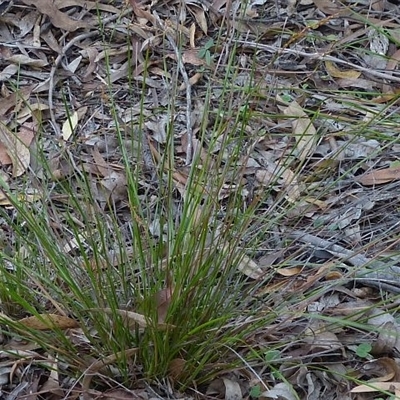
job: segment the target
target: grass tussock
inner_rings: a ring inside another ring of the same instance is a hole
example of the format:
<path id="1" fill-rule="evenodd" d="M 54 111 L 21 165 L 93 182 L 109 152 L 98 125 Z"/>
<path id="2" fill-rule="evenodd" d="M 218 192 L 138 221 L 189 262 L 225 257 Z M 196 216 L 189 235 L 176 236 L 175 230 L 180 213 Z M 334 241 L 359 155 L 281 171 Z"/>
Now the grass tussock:
<path id="1" fill-rule="evenodd" d="M 131 367 L 136 377 L 149 381 L 169 376 L 180 389 L 209 382 L 220 373 L 237 367 L 243 363 L 231 349 L 240 347 L 258 326 L 267 324 L 272 315 L 256 316 L 258 300 L 254 296 L 254 286 L 240 270 L 244 268 L 258 241 L 257 235 L 250 240 L 245 239 L 258 207 L 247 203 L 242 181 L 244 164 L 248 156 L 243 145 L 246 138 L 242 118 L 246 117 L 246 89 L 242 96 L 242 114 L 235 120 L 231 110 L 223 108 L 224 101 L 232 95 L 228 83 L 224 81 L 221 91 L 220 111 L 211 116 L 209 110 L 204 110 L 203 120 L 215 118 L 212 133 L 207 125 L 201 128 L 191 164 L 180 174 L 186 181 L 179 182 L 174 162 L 176 133 L 172 124 L 168 124 L 165 150 L 161 156 L 152 154 L 152 170 L 148 171 L 143 163 L 143 153 L 148 143 L 140 133 L 143 126 L 122 129 L 117 118 L 114 127 L 124 169 L 125 188 L 115 186 L 115 190 L 124 190 L 128 194 L 123 204 L 113 202 L 111 194 L 104 205 L 96 188 L 100 177 L 94 173 L 82 171 L 73 161 L 70 150 L 61 150 L 57 158 L 58 165 L 68 170 L 64 177 L 50 165 L 46 151 L 40 148 L 35 156 L 42 170 L 34 195 L 43 201 L 30 203 L 6 191 L 12 210 L 0 209 L 2 220 L 13 232 L 15 252 L 10 258 L 4 253 L 0 295 L 5 313 L 5 333 L 14 339 L 16 334 L 68 363 L 66 373 L 76 377 L 95 361 L 116 353 L 121 358 L 114 360 L 118 378 L 128 387 L 132 386 Z M 49 319 L 49 315 L 63 316 L 77 323 L 70 332 L 60 328 L 58 320 Z M 35 317 L 44 324 L 39 331 L 24 325 L 26 316 Z M 151 194 L 142 188 L 141 181 L 146 173 L 152 175 L 153 188 Z M 136 349 L 134 360 L 127 361 L 126 349 Z M 121 218 L 129 221 L 122 230 Z M 173 104 L 168 112 L 172 116 L 175 112 Z M 227 114 L 233 119 L 229 122 L 222 115 Z"/>

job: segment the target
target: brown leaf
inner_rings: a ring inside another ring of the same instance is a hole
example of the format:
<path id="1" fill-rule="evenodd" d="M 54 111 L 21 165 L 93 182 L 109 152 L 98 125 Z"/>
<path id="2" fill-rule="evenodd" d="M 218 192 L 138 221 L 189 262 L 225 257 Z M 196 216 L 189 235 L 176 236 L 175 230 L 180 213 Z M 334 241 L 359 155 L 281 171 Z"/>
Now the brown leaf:
<path id="1" fill-rule="evenodd" d="M 381 391 L 389 391 L 393 392 L 394 390 L 399 391 L 400 389 L 400 382 L 369 382 L 368 385 L 360 385 L 354 388 L 349 392 L 354 393 L 367 393 Z"/>
<path id="2" fill-rule="evenodd" d="M 306 332 L 305 341 L 311 345 L 310 347 L 313 352 L 318 352 L 324 350 L 335 350 L 343 348 L 342 344 L 339 340 L 335 333 L 327 331 L 318 332 L 308 328 Z"/>
<path id="3" fill-rule="evenodd" d="M 62 138 L 66 141 L 70 139 L 74 132 L 76 127 L 77 126 L 79 121 L 85 114 L 88 108 L 88 107 L 85 106 L 80 108 L 72 113 L 69 114 L 63 124 L 62 129 Z"/>
<path id="4" fill-rule="evenodd" d="M 301 267 L 293 267 L 289 268 L 277 268 L 276 271 L 278 274 L 283 276 L 288 277 L 300 274 L 301 273 L 303 268 Z"/>
<path id="5" fill-rule="evenodd" d="M 62 8 L 75 6 L 79 6 L 86 9 L 87 10 L 93 10 L 91 9 L 105 11 L 113 13 L 120 13 L 119 9 L 108 4 L 104 4 L 100 1 L 75 0 L 54 0 L 55 5 L 60 9 Z"/>
<path id="6" fill-rule="evenodd" d="M 40 390 L 42 394 L 49 394 L 47 393 L 53 394 L 53 397 L 49 395 L 49 398 L 56 399 L 58 398 L 61 399 L 64 397 L 62 388 L 61 388 L 59 380 L 56 379 L 50 376 L 46 382 L 41 386 Z"/>
<path id="7" fill-rule="evenodd" d="M 258 169 L 256 172 L 255 177 L 258 182 L 264 186 L 275 185 L 282 185 L 283 187 L 282 191 L 284 191 L 289 201 L 293 201 L 297 200 L 300 196 L 301 192 L 297 178 L 294 172 L 289 169 L 289 167 L 280 165 L 272 162 L 267 162 L 266 169 Z"/>
<path id="8" fill-rule="evenodd" d="M 164 323 L 167 315 L 169 305 L 170 305 L 173 293 L 173 288 L 170 284 L 169 286 L 161 290 L 155 295 L 156 301 L 158 320 L 159 323 Z"/>
<path id="9" fill-rule="evenodd" d="M 55 51 L 57 54 L 61 54 L 62 50 L 61 46 L 60 45 L 54 35 L 52 31 L 49 29 L 50 30 L 45 30 L 45 31 L 41 33 L 41 38 L 44 40 L 51 50 Z"/>
<path id="10" fill-rule="evenodd" d="M 132 311 L 122 310 L 113 310 L 109 308 L 103 308 L 101 309 L 91 309 L 89 310 L 103 312 L 106 314 L 113 315 L 117 314 L 124 318 L 128 323 L 129 326 L 133 326 L 137 325 L 140 327 L 145 328 L 149 326 L 149 321 L 151 325 L 151 320 L 143 315 Z M 175 327 L 170 324 L 159 323 L 155 325 L 158 329 L 162 330 Z"/>
<path id="11" fill-rule="evenodd" d="M 314 3 L 317 8 L 325 14 L 331 15 L 334 14 L 339 16 L 352 14 L 351 13 L 351 9 L 347 10 L 341 3 L 337 4 L 330 0 L 313 0 Z"/>
<path id="12" fill-rule="evenodd" d="M 393 380 L 395 381 L 399 381 L 400 375 L 400 368 L 394 359 L 387 357 L 382 357 L 377 359 L 367 362 L 363 365 L 362 370 L 363 375 L 373 379 L 376 381 L 385 382 Z"/>
<path id="13" fill-rule="evenodd" d="M 279 382 L 274 385 L 269 389 L 261 393 L 259 398 L 264 400 L 265 399 L 272 399 L 293 400 L 298 399 L 298 397 L 294 392 L 292 385 L 288 382 Z"/>
<path id="14" fill-rule="evenodd" d="M 117 201 L 125 199 L 127 195 L 127 183 L 126 176 L 122 173 L 111 170 L 111 172 L 101 180 L 99 184 L 100 184 L 104 192 L 104 194 L 107 200 L 114 199 L 112 200 Z"/>
<path id="15" fill-rule="evenodd" d="M 171 360 L 171 361 L 168 367 L 168 373 L 170 378 L 174 381 L 175 381 L 179 380 L 183 373 L 185 369 L 186 362 L 183 358 L 178 358 Z"/>
<path id="16" fill-rule="evenodd" d="M 96 169 L 98 172 L 100 176 L 104 177 L 109 176 L 112 170 L 109 165 L 100 153 L 97 146 L 94 146 L 93 150 L 92 151 L 92 155 Z"/>
<path id="17" fill-rule="evenodd" d="M 22 54 L 16 54 L 9 57 L 4 58 L 10 62 L 17 65 L 25 65 L 33 67 L 40 68 L 45 66 L 49 64 L 46 60 L 38 59 L 34 59 Z"/>
<path id="18" fill-rule="evenodd" d="M 205 59 L 200 58 L 199 55 L 199 50 L 197 49 L 191 49 L 184 51 L 182 54 L 182 60 L 184 64 L 189 64 L 197 66 L 207 66 Z M 171 53 L 166 55 L 172 59 L 176 60 L 176 55 L 175 53 Z"/>
<path id="19" fill-rule="evenodd" d="M 19 68 L 17 65 L 9 64 L 0 72 L 0 81 L 6 81 L 10 79 L 19 69 Z"/>
<path id="20" fill-rule="evenodd" d="M 292 119 L 292 126 L 296 141 L 295 153 L 300 160 L 304 160 L 308 158 L 315 150 L 316 142 L 317 137 L 315 128 L 311 121 L 300 105 L 294 100 L 288 107 L 283 110 L 284 114 Z"/>
<path id="21" fill-rule="evenodd" d="M 398 324 L 393 320 L 391 320 L 393 317 L 389 315 L 378 309 L 376 309 L 374 313 L 380 315 L 376 318 L 372 317 L 367 323 L 371 323 L 371 326 L 375 326 L 379 329 L 375 329 L 379 332 L 377 338 L 373 342 L 371 352 L 375 356 L 383 354 L 389 354 L 394 351 L 398 351 L 399 345 L 400 330 Z M 386 319 L 386 322 L 382 323 L 382 319 Z"/>
<path id="22" fill-rule="evenodd" d="M 329 61 L 325 61 L 325 66 L 327 71 L 331 76 L 335 78 L 350 79 L 355 80 L 360 77 L 361 73 L 360 71 L 352 70 L 343 70 L 343 71 L 338 69 L 333 62 Z"/>
<path id="23" fill-rule="evenodd" d="M 55 314 L 39 314 L 41 315 L 24 318 L 18 321 L 20 323 L 28 328 L 39 330 L 50 330 L 55 328 L 64 329 L 75 328 L 79 326 L 78 322 L 68 317 L 63 316 Z"/>
<path id="24" fill-rule="evenodd" d="M 133 392 L 126 389 L 118 388 L 114 388 L 116 389 L 111 389 L 108 391 L 104 393 L 102 393 L 101 398 L 105 400 L 137 400 L 137 399 L 141 400 L 144 398 L 139 395 L 137 395 Z"/>
<path id="25" fill-rule="evenodd" d="M 196 21 L 204 33 L 206 35 L 207 35 L 208 29 L 207 23 L 204 11 L 202 9 L 195 7 L 194 10 L 194 14 Z"/>
<path id="26" fill-rule="evenodd" d="M 47 15 L 50 19 L 51 23 L 56 27 L 65 30 L 69 32 L 73 32 L 80 28 L 85 28 L 89 27 L 89 24 L 83 21 L 76 21 L 72 19 L 66 14 L 60 11 L 52 0 L 22 0 L 23 3 L 27 5 L 32 5 L 36 7 L 41 14 Z"/>
<path id="27" fill-rule="evenodd" d="M 156 25 L 156 18 L 149 12 L 140 7 L 135 1 L 131 1 L 131 3 L 133 10 L 134 14 L 140 19 L 151 22 L 154 25 Z M 142 24 L 145 25 L 145 24 L 146 23 Z"/>
<path id="28" fill-rule="evenodd" d="M 189 82 L 191 86 L 193 86 L 197 84 L 202 77 L 204 75 L 201 73 L 195 73 L 194 75 L 189 78 Z M 186 89 L 186 85 L 184 82 L 179 86 L 179 90 L 181 91 Z"/>
<path id="29" fill-rule="evenodd" d="M 23 124 L 18 133 L 11 132 L 4 124 L 0 123 L 0 164 L 5 165 L 13 164 L 13 178 L 22 175 L 26 170 L 30 163 L 30 152 L 29 147 L 34 137 L 35 133 L 36 123 L 34 122 Z"/>
<path id="30" fill-rule="evenodd" d="M 374 170 L 354 178 L 355 180 L 365 186 L 369 186 L 386 183 L 398 180 L 400 179 L 400 167 L 392 167 L 378 170 Z"/>
<path id="31" fill-rule="evenodd" d="M 14 107 L 21 102 L 26 103 L 28 103 L 28 100 L 31 93 L 35 86 L 36 85 L 31 85 L 33 86 L 29 86 L 22 88 L 22 89 L 11 94 L 4 98 L 1 98 L 0 105 L 0 116 L 4 116 L 12 107 Z"/>
<path id="32" fill-rule="evenodd" d="M 85 82 L 87 82 L 94 78 L 93 77 L 92 75 L 96 69 L 97 66 L 96 59 L 98 55 L 99 54 L 97 49 L 93 47 L 89 47 L 84 50 L 84 54 L 88 59 L 89 60 L 89 64 L 83 74 L 81 79 Z"/>

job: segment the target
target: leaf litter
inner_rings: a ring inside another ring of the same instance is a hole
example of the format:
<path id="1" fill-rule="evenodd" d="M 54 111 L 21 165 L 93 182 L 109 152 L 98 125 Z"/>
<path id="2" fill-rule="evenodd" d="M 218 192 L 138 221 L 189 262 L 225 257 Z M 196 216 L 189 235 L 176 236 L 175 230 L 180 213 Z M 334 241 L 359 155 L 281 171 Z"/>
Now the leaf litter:
<path id="1" fill-rule="evenodd" d="M 235 190 L 242 188 L 243 204 L 258 207 L 257 217 L 249 230 L 249 239 L 260 228 L 266 231 L 258 254 L 244 255 L 238 270 L 255 284 L 255 298 L 269 297 L 262 313 L 276 313 L 276 322 L 248 339 L 247 345 L 262 358 L 246 372 L 221 375 L 203 392 L 226 398 L 246 398 L 261 381 L 260 398 L 296 398 L 295 394 L 312 399 L 358 398 L 354 394 L 383 390 L 399 395 L 399 366 L 396 358 L 399 350 L 398 295 L 400 291 L 398 258 L 399 246 L 398 141 L 397 100 L 400 78 L 397 69 L 399 55 L 397 6 L 387 2 L 359 2 L 350 6 L 323 0 L 293 2 L 187 1 L 156 2 L 16 0 L 2 2 L 0 12 L 0 67 L 1 95 L 0 158 L 3 199 L 1 205 L 12 210 L 11 194 L 36 204 L 46 201 L 38 196 L 36 177 L 50 172 L 52 184 L 84 172 L 93 177 L 91 190 L 100 210 L 106 216 L 110 204 L 120 204 L 121 228 L 129 222 L 127 183 L 115 130 L 126 133 L 124 145 L 135 163 L 143 166 L 139 185 L 147 194 L 154 197 L 157 171 L 167 167 L 161 163 L 169 123 L 175 125 L 174 184 L 184 200 L 188 175 L 185 169 L 198 154 L 206 166 L 210 148 L 216 156 L 228 131 L 234 138 L 238 127 L 228 110 L 221 110 L 224 130 L 218 138 L 198 136 L 206 108 L 220 111 L 219 101 L 229 51 L 236 50 L 231 105 L 243 123 L 246 139 L 241 160 L 241 185 L 235 186 L 228 182 L 216 197 L 221 204 Z M 14 362 L 8 355 L 0 376 L 8 399 L 39 392 L 52 398 L 76 398 L 82 393 L 113 398 L 145 398 L 149 396 L 139 381 L 129 392 L 116 387 L 108 392 L 91 391 L 92 377 L 117 360 L 116 355 L 92 361 L 81 384 L 59 385 L 64 366 L 43 350 Z M 90 345 L 74 319 L 50 309 L 41 318 L 26 316 L 17 320 L 32 330 L 65 329 L 67 337 L 89 351 Z M 128 320 L 129 329 L 146 328 L 150 322 L 169 330 L 164 321 L 173 288 L 169 286 L 157 293 L 158 322 L 131 310 L 96 309 L 106 315 L 117 313 Z M 28 379 L 21 372 L 36 356 L 58 365 L 46 379 Z M 62 233 L 59 241 L 65 252 L 79 254 L 85 241 L 85 224 L 81 224 L 79 242 Z M 116 248 L 109 248 L 109 260 L 90 260 L 99 273 L 110 262 L 115 268 L 124 263 Z M 153 235 L 163 236 L 163 227 L 147 202 L 149 221 L 139 221 Z M 173 77 L 179 81 L 180 101 L 173 117 L 166 110 L 171 101 Z M 46 151 L 51 171 L 43 171 L 35 161 L 35 146 L 39 143 Z M 185 360 L 178 358 L 171 361 L 170 378 L 177 381 L 184 370 Z M 4 239 L 13 256 L 28 256 L 13 249 L 13 233 L 5 230 Z M 246 99 L 247 115 L 240 109 L 244 86 L 251 84 L 252 92 Z M 2 340 L 8 351 L 20 351 L 27 343 Z M 277 224 L 265 227 L 265 220 L 274 213 L 282 215 Z M 110 95 L 114 99 L 119 127 L 110 112 Z M 2 326 L 13 326 L 4 306 Z M 128 73 L 138 92 L 129 94 Z M 205 123 L 212 129 L 215 115 L 210 112 Z M 358 346 L 368 343 L 372 349 L 362 354 Z M 137 349 L 127 349 L 125 357 L 134 357 Z M 141 127 L 135 125 L 139 114 L 145 120 Z M 273 348 L 279 349 L 276 358 L 268 358 Z M 73 183 L 76 194 L 81 191 L 77 181 Z M 60 204 L 67 200 L 52 194 Z M 32 187 L 22 186 L 24 177 Z M 198 190 L 207 193 L 200 181 Z M 141 93 L 143 82 L 149 91 Z M 207 87 L 207 79 L 216 83 Z"/>

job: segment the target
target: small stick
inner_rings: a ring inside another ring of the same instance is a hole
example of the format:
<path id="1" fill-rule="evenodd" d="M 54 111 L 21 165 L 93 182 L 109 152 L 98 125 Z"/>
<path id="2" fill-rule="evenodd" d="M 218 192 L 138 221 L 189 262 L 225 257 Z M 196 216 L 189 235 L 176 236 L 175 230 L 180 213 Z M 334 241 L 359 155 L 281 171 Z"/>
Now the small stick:
<path id="1" fill-rule="evenodd" d="M 363 283 L 368 286 L 372 286 L 395 293 L 400 293 L 400 284 L 399 280 L 400 272 L 400 267 L 369 258 L 350 250 L 346 249 L 342 246 L 333 243 L 329 241 L 310 234 L 299 231 L 293 231 L 288 234 L 289 238 L 313 245 L 316 247 L 327 251 L 338 258 L 343 259 L 355 267 L 361 269 L 354 271 L 353 275 L 355 280 Z"/>
<path id="2" fill-rule="evenodd" d="M 313 60 L 324 61 L 329 61 L 344 65 L 348 67 L 365 73 L 380 79 L 387 79 L 394 82 L 400 82 L 400 78 L 393 74 L 399 71 L 393 71 L 381 72 L 349 62 L 327 54 L 317 52 L 309 53 L 302 51 L 287 48 L 283 49 L 277 49 L 276 46 L 262 44 L 240 40 L 235 40 L 235 43 L 265 51 L 272 53 L 280 52 L 280 54 L 291 54 L 308 58 Z"/>

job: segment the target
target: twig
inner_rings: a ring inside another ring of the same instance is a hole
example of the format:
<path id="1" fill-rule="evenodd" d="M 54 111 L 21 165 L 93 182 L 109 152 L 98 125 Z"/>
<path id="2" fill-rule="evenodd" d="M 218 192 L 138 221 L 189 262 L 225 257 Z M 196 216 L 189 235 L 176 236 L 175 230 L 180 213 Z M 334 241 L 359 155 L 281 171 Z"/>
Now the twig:
<path id="1" fill-rule="evenodd" d="M 374 260 L 352 251 L 346 249 L 342 246 L 334 244 L 329 241 L 310 234 L 299 231 L 294 231 L 287 234 L 290 238 L 300 241 L 304 243 L 308 243 L 326 251 L 358 268 L 360 268 L 353 273 L 355 280 L 362 282 L 368 286 L 372 286 L 395 293 L 400 293 L 400 267 L 382 261 Z"/>
<path id="2" fill-rule="evenodd" d="M 317 52 L 313 53 L 309 53 L 297 50 L 285 48 L 283 49 L 278 49 L 274 46 L 239 40 L 235 40 L 235 43 L 243 45 L 251 48 L 255 48 L 261 50 L 267 51 L 271 53 L 275 53 L 278 51 L 282 54 L 291 54 L 321 61 L 329 61 L 344 65 L 350 68 L 366 73 L 370 75 L 378 78 L 390 80 L 394 82 L 400 82 L 400 78 L 391 74 L 399 71 L 382 72 L 376 71 L 369 68 L 358 65 L 326 54 Z"/>

